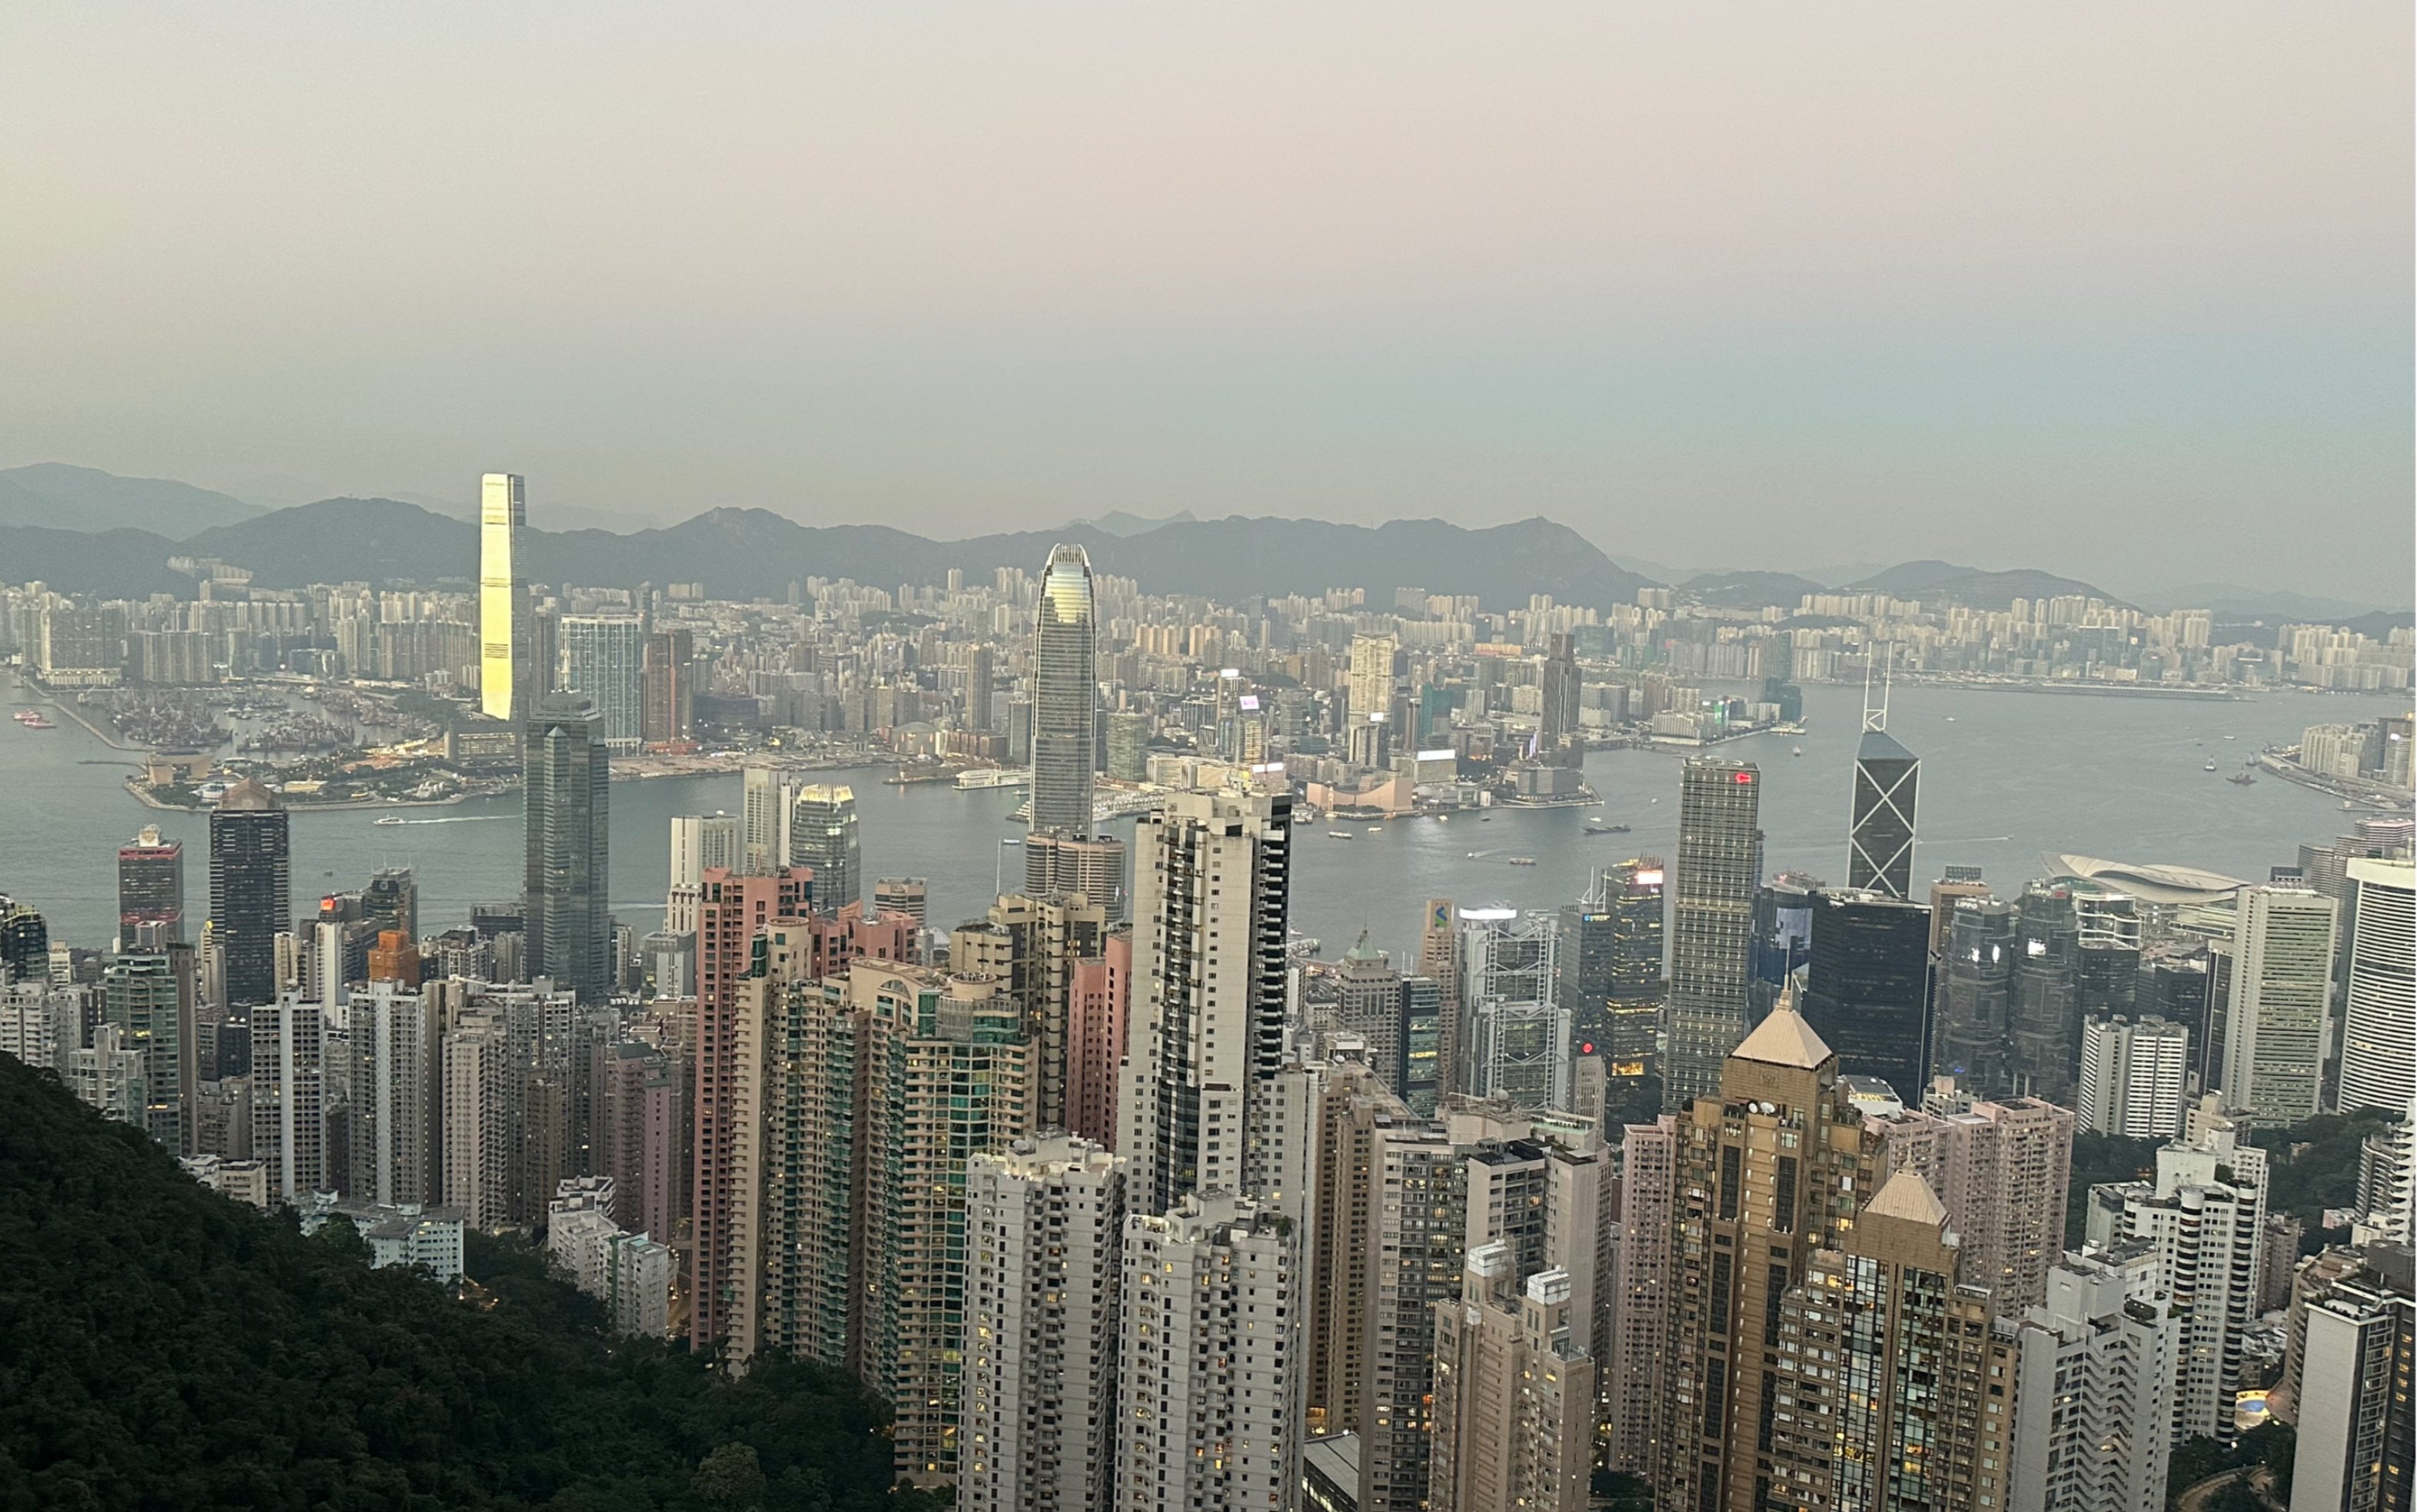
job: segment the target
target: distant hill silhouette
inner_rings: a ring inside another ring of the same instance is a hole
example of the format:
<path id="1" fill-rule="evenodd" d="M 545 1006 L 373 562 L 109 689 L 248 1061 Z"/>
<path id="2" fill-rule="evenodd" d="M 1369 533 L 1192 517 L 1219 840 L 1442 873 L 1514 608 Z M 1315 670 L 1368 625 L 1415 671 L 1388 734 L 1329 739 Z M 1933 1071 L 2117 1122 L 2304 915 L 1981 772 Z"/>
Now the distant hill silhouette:
<path id="1" fill-rule="evenodd" d="M 1794 611 L 1804 595 L 1831 591 L 1816 580 L 1787 573 L 1762 571 L 1732 571 L 1699 575 L 1680 585 L 1681 592 L 1707 605 L 1734 608 L 1778 607 Z"/>
<path id="2" fill-rule="evenodd" d="M 1129 537 L 1087 525 L 939 542 L 877 525 L 807 526 L 767 509 L 718 508 L 672 526 L 621 535 L 600 530 L 528 533 L 529 573 L 534 581 L 598 585 L 699 581 L 716 597 L 780 597 L 807 577 L 849 578 L 874 586 L 937 583 L 952 567 L 982 578 L 1001 565 L 1039 569 L 1053 544 L 1069 538 L 1085 544 L 1097 570 L 1136 578 L 1151 592 L 1201 595 L 1228 600 L 1358 586 L 1384 608 L 1398 585 L 1477 596 L 1491 607 L 1523 606 L 1533 593 L 1595 608 L 1630 600 L 1650 582 L 1620 568 L 1573 530 L 1541 518 L 1475 530 L 1438 521 L 1399 521 L 1374 527 L 1282 519 L 1175 520 Z M 296 587 L 314 582 L 433 582 L 476 575 L 477 527 L 389 499 L 337 499 L 281 510 L 198 534 L 182 549 L 249 567 L 264 586 Z"/>
<path id="3" fill-rule="evenodd" d="M 175 480 L 122 476 L 91 468 L 47 462 L 0 470 L 0 525 L 30 525 L 96 532 L 134 528 L 179 540 L 206 528 L 259 517 L 263 508 L 242 500 Z"/>
<path id="4" fill-rule="evenodd" d="M 1880 592 L 1907 599 L 1947 598 L 1976 608 L 2005 610 L 2015 597 L 2039 598 L 2075 595 L 2098 597 L 2115 605 L 2124 603 L 2115 596 L 2090 583 L 2032 569 L 1989 571 L 1932 560 L 1923 560 L 1900 565 L 1838 590 L 1842 592 Z"/>

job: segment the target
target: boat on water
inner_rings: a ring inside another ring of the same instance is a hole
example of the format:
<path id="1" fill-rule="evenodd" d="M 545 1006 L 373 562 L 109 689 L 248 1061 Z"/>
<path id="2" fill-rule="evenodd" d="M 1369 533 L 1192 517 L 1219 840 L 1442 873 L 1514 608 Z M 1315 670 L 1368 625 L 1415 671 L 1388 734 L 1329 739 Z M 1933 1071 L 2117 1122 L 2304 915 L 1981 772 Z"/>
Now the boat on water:
<path id="1" fill-rule="evenodd" d="M 1379 834 L 1383 832 L 1381 825 L 1373 824 L 1366 826 L 1368 834 Z"/>
<path id="2" fill-rule="evenodd" d="M 2231 775 L 2226 779 L 2230 783 L 2242 786 L 2253 785 L 2257 779 L 2254 776 L 2246 772 Z"/>
<path id="3" fill-rule="evenodd" d="M 1585 833 L 1595 836 L 1624 835 L 1631 832 L 1631 826 L 1624 824 L 1604 825 L 1597 824 L 1589 824 L 1585 829 Z"/>
<path id="4" fill-rule="evenodd" d="M 957 774 L 954 786 L 961 791 L 1018 787 L 1029 784 L 1031 773 L 1028 768 L 969 768 Z"/>
<path id="5" fill-rule="evenodd" d="M 1515 867 L 1532 867 L 1538 864 L 1536 858 L 1528 856 L 1513 856 L 1509 859 L 1509 864 Z"/>
<path id="6" fill-rule="evenodd" d="M 1336 829 L 1328 831 L 1328 838 L 1340 840 L 1351 840 L 1356 838 L 1352 833 L 1346 830 Z"/>
<path id="7" fill-rule="evenodd" d="M 2217 764 L 2212 759 L 2205 763 L 2204 770 L 2211 772 L 2218 770 Z"/>
<path id="8" fill-rule="evenodd" d="M 373 824 L 377 825 L 400 825 L 406 823 L 405 817 L 399 815 L 385 815 L 374 820 Z"/>
<path id="9" fill-rule="evenodd" d="M 1802 747 L 1799 746 L 1792 748 L 1791 752 L 1791 756 L 1800 758 L 1803 755 Z"/>
<path id="10" fill-rule="evenodd" d="M 30 711 L 23 711 L 13 717 L 22 726 L 30 730 L 52 730 L 57 728 L 56 724 L 38 713 Z"/>

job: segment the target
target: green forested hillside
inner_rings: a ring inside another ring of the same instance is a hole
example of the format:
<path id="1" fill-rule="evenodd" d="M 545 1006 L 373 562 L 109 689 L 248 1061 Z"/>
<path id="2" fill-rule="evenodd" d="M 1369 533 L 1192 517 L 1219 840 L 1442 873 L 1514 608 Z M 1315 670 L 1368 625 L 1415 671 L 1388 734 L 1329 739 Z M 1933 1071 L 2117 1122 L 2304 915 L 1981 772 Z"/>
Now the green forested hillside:
<path id="1" fill-rule="evenodd" d="M 262 1216 L 197 1187 L 137 1130 L 99 1119 L 49 1078 L 0 1054 L 0 1508 L 371 1508 L 739 1509 L 921 1508 L 922 1497 L 892 1493 L 885 1412 L 844 1379 L 802 1366 L 770 1365 L 729 1384 L 691 1357 L 649 1341 L 609 1343 L 589 1300 L 543 1276 L 533 1256 L 480 1245 L 469 1268 L 487 1287 L 474 1306 L 423 1277 L 364 1269 L 358 1239 L 341 1223 L 306 1241 L 288 1219 Z"/>

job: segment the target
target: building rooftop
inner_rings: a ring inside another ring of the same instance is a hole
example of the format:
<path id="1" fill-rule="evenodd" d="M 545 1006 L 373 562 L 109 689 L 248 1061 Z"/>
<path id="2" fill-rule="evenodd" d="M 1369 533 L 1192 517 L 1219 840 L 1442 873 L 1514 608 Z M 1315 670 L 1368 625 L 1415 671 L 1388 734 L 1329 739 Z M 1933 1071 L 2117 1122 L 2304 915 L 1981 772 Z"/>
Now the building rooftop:
<path id="1" fill-rule="evenodd" d="M 1731 1054 L 1735 1058 L 1807 1070 L 1816 1069 L 1832 1058 L 1832 1051 L 1796 1009 L 1792 987 L 1770 1014 L 1745 1038 Z"/>
<path id="2" fill-rule="evenodd" d="M 1891 1217 L 1910 1220 L 1932 1228 L 1947 1223 L 1948 1214 L 1924 1179 L 1909 1167 L 1899 1171 L 1887 1181 L 1864 1211 L 1862 1217 Z"/>

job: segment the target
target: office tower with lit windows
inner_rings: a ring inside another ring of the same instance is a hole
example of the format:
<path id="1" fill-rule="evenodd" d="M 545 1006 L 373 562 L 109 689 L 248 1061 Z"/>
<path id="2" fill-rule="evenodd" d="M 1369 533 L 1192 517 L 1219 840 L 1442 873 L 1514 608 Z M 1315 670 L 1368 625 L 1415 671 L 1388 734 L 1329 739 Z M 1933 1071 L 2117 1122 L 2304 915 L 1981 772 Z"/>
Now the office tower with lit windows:
<path id="1" fill-rule="evenodd" d="M 1771 1010 L 1792 977 L 1809 964 L 1815 900 L 1827 885 L 1821 879 L 1803 872 L 1785 871 L 1755 889 L 1748 988 L 1749 1016 L 1756 1022 Z"/>
<path id="2" fill-rule="evenodd" d="M 1870 890 L 1898 900 L 1911 899 L 1919 760 L 1883 729 L 1866 729 L 1862 733 L 1855 763 L 1850 813 L 1848 888 Z"/>
<path id="3" fill-rule="evenodd" d="M 557 621 L 563 673 L 561 691 L 585 696 L 598 710 L 604 747 L 614 754 L 634 754 L 644 746 L 644 682 L 645 633 L 642 622 L 632 615 L 564 615 Z"/>
<path id="4" fill-rule="evenodd" d="M 523 539 L 525 524 L 524 484 L 518 475 L 488 474 L 481 480 L 479 601 L 480 710 L 488 718 L 519 722 L 536 707 L 540 673 L 535 653 L 531 606 Z"/>
<path id="5" fill-rule="evenodd" d="M 846 785 L 809 784 L 797 790 L 790 804 L 788 864 L 813 870 L 814 900 L 818 911 L 831 915 L 861 899 L 861 860 L 857 807 L 852 789 Z"/>
<path id="6" fill-rule="evenodd" d="M 1661 1234 L 1629 1234 L 1624 1243 L 1666 1245 L 1668 1323 L 1657 1429 L 1656 1505 L 1758 1512 L 1772 1475 L 1763 1414 L 1775 1410 L 1780 1339 L 1789 1291 L 1809 1273 L 1817 1252 L 1840 1249 L 1877 1171 L 1877 1143 L 1838 1079 L 1837 1059 L 1785 999 L 1724 1060 L 1718 1091 L 1692 1102 L 1675 1118 L 1676 1157 L 1669 1175 L 1672 1221 Z"/>
<path id="7" fill-rule="evenodd" d="M 1054 547 L 1042 575 L 1034 642 L 1029 827 L 1036 835 L 1057 831 L 1084 837 L 1094 832 L 1094 787 L 1098 722 L 1097 613 L 1092 573 L 1085 549 L 1071 543 Z"/>
<path id="8" fill-rule="evenodd" d="M 1579 716 L 1582 689 L 1580 671 L 1575 658 L 1574 637 L 1565 632 L 1551 635 L 1548 651 L 1540 670 L 1541 714 L 1538 731 L 1538 752 L 1540 759 L 1581 765 L 1584 749 L 1577 744 L 1580 736 Z"/>
<path id="9" fill-rule="evenodd" d="M 2258 1125 L 2288 1127 L 2319 1112 L 2336 944 L 2337 904 L 2318 892 L 2288 884 L 2245 887 L 2238 896 L 2229 997 L 2225 1008 L 2225 1061 L 2223 1087 L 2228 1107 L 2242 1110 Z"/>
<path id="10" fill-rule="evenodd" d="M 1290 794 L 1179 793 L 1138 823 L 1134 846 L 1139 890 L 1117 1124 L 1120 1152 L 1130 1158 L 1131 1204 L 1137 1213 L 1165 1213 L 1193 1191 L 1261 1192 L 1269 1180 L 1256 1142 L 1276 1125 L 1274 1103 L 1283 1065 L 1287 972 L 1286 928 L 1291 860 Z"/>
<path id="11" fill-rule="evenodd" d="M 1907 1101 L 1918 1101 L 1927 1081 L 1931 1061 L 1930 922 L 1928 906 L 1875 890 L 1830 890 L 1817 895 L 1812 912 L 1811 950 L 1801 1004 L 1805 1019 L 1839 1056 L 1841 1074 L 1884 1080 Z"/>
<path id="12" fill-rule="evenodd" d="M 1985 1291 L 1963 1284 L 1960 1251 L 1945 1209 L 1917 1173 L 1901 1172 L 1886 1180 L 1838 1241 L 1810 1254 L 1800 1280 L 1781 1293 L 1759 1342 L 1776 1363 L 1761 1403 L 1741 1402 L 1744 1416 L 1757 1417 L 1756 1477 L 1741 1500 L 1732 1486 L 1728 1505 L 1805 1512 L 1847 1507 L 2003 1507 L 2013 1434 L 2004 1384 L 2014 1364 L 2011 1346 L 1992 1331 Z M 1756 1350 L 1750 1338 L 1740 1340 L 1741 1353 Z"/>
<path id="13" fill-rule="evenodd" d="M 1755 893 L 1761 873 L 1760 775 L 1754 764 L 1710 757 L 1689 760 L 1682 769 L 1679 843 L 1670 888 L 1671 977 L 1666 1015 L 1667 1064 L 1665 1075 L 1665 1107 L 1676 1111 L 1718 1090 L 1724 1058 L 1744 1037 L 1748 1025 L 1747 976 Z"/>
<path id="14" fill-rule="evenodd" d="M 158 827 L 146 825 L 132 842 L 118 848 L 117 888 L 120 942 L 126 949 L 185 940 L 185 897 L 182 841 L 163 839 Z M 156 933 L 147 941 L 137 932 L 148 927 Z"/>
<path id="15" fill-rule="evenodd" d="M 965 1336 L 958 1504 L 971 1512 L 1113 1512 L 1119 1418 L 1117 1371 L 1122 1336 L 1118 1304 L 1126 1213 L 1123 1159 L 1076 1136 L 1046 1135 L 969 1157 L 966 1180 Z"/>
<path id="16" fill-rule="evenodd" d="M 524 754 L 524 900 L 528 975 L 549 977 L 590 1003 L 607 998 L 614 979 L 609 887 L 609 774 L 600 717 L 586 699 L 573 693 L 545 697 L 525 729 Z"/>
<path id="17" fill-rule="evenodd" d="M 1458 1016 L 1460 1002 L 1459 926 L 1457 904 L 1451 899 L 1427 899 L 1421 923 L 1419 974 L 1436 982 L 1439 989 L 1441 1031 L 1437 1050 L 1437 1084 L 1440 1095 L 1446 1095 L 1457 1085 Z"/>
<path id="18" fill-rule="evenodd" d="M 1602 869 L 1585 900 L 1563 909 L 1557 961 L 1565 1005 L 1570 1009 L 1574 1055 L 1603 1057 L 1615 1099 L 1622 1082 L 1636 1083 L 1655 1074 L 1658 1031 L 1664 1003 L 1665 871 L 1661 857 L 1639 857 Z"/>
<path id="19" fill-rule="evenodd" d="M 2347 880 L 2352 891 L 2346 1003 L 2337 1106 L 2345 1112 L 2365 1108 L 2403 1111 L 2417 1095 L 2417 947 L 2416 873 L 2408 860 L 2353 859 L 2347 863 Z"/>
<path id="20" fill-rule="evenodd" d="M 210 818 L 210 938 L 221 960 L 223 1006 L 250 1006 L 273 1002 L 277 995 L 276 938 L 292 928 L 288 815 L 271 793 L 255 779 L 245 779 L 230 785 Z"/>

